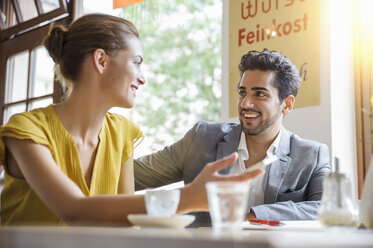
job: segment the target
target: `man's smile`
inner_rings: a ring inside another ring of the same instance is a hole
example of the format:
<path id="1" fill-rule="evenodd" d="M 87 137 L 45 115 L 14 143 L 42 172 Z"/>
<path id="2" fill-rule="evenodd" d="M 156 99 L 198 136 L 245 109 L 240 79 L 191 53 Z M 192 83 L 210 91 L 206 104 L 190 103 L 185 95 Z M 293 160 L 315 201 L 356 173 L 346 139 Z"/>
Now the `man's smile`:
<path id="1" fill-rule="evenodd" d="M 254 119 L 262 115 L 261 114 L 259 111 L 252 109 L 242 109 L 241 112 L 241 116 L 242 116 L 246 119 Z"/>

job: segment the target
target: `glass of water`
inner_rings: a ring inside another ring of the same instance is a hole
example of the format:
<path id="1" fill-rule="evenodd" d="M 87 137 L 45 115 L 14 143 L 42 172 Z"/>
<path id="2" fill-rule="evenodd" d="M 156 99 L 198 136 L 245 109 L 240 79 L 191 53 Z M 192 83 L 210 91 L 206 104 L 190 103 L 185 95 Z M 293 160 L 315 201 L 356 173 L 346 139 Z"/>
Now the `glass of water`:
<path id="1" fill-rule="evenodd" d="M 208 200 L 209 207 L 212 224 L 214 230 L 236 230 L 241 229 L 247 209 L 248 196 L 249 186 L 249 182 L 225 182 L 208 182 L 206 185 Z"/>

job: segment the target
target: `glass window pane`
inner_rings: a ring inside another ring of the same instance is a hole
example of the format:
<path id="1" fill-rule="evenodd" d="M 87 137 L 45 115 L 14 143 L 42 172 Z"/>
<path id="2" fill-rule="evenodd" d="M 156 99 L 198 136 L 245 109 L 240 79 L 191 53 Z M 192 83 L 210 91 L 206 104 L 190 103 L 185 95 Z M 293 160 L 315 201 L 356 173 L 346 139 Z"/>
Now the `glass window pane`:
<path id="1" fill-rule="evenodd" d="M 49 97 L 47 98 L 35 100 L 30 103 L 29 110 L 35 109 L 36 108 L 40 108 L 48 106 L 53 103 L 53 101 L 52 97 Z"/>
<path id="2" fill-rule="evenodd" d="M 18 2 L 20 3 L 19 4 L 22 15 L 23 21 L 25 21 L 29 20 L 38 16 L 37 8 L 36 8 L 34 0 L 22 0 Z"/>
<path id="3" fill-rule="evenodd" d="M 5 29 L 16 25 L 17 24 L 16 15 L 14 11 L 13 6 L 10 1 L 1 1 L 0 8 L 1 6 L 1 17 L 5 25 Z"/>
<path id="4" fill-rule="evenodd" d="M 29 97 L 36 97 L 54 93 L 53 92 L 53 84 L 54 70 L 53 72 L 54 62 L 48 54 L 47 50 L 43 47 L 39 47 L 35 49 L 31 53 L 32 59 L 30 81 L 30 88 Z"/>
<path id="5" fill-rule="evenodd" d="M 44 13 L 46 13 L 56 9 L 59 8 L 59 1 L 57 0 L 41 0 L 42 8 Z"/>
<path id="6" fill-rule="evenodd" d="M 26 111 L 26 104 L 24 103 L 18 103 L 20 104 L 11 105 L 5 108 L 4 115 L 4 126 L 8 121 L 9 119 L 12 115 Z"/>
<path id="7" fill-rule="evenodd" d="M 26 99 L 27 95 L 27 84 L 29 55 L 29 51 L 24 51 L 13 56 L 9 58 L 7 62 L 6 89 L 6 96 L 5 102 L 8 103 Z"/>
<path id="8" fill-rule="evenodd" d="M 181 0 L 175 1 L 158 1 L 152 0 L 130 5 L 123 9 L 117 9 L 115 14 L 134 22 L 140 33 L 146 56 L 146 62 L 142 70 L 150 82 L 139 90 L 136 105 L 133 111 L 132 120 L 139 126 L 146 137 L 134 151 L 134 158 L 161 149 L 165 146 L 179 139 L 199 120 L 220 121 L 221 102 L 221 42 L 222 0 L 200 1 Z"/>

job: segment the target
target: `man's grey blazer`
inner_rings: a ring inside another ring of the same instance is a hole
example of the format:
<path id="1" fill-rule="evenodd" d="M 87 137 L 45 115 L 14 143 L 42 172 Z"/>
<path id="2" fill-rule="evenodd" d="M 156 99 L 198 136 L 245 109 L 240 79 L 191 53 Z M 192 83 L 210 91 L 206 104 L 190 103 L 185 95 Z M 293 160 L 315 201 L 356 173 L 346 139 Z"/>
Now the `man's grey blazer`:
<path id="1" fill-rule="evenodd" d="M 314 141 L 302 139 L 282 127 L 282 132 L 279 145 L 276 151 L 278 160 L 269 165 L 263 205 L 255 206 L 251 208 L 255 213 L 257 218 L 263 219 L 286 220 L 311 220 L 317 218 L 317 211 L 322 195 L 322 184 L 325 173 L 330 172 L 329 159 L 329 151 L 327 146 Z M 137 190 L 152 187 L 156 187 L 183 180 L 186 185 L 194 179 L 207 163 L 214 161 L 237 151 L 241 133 L 241 125 L 236 123 L 224 123 L 198 122 L 193 128 L 188 131 L 182 139 L 158 152 L 134 160 L 135 184 Z M 194 226 L 202 226 L 209 225 L 210 221 L 208 213 L 198 214 Z M 220 172 L 229 173 L 229 167 Z"/>

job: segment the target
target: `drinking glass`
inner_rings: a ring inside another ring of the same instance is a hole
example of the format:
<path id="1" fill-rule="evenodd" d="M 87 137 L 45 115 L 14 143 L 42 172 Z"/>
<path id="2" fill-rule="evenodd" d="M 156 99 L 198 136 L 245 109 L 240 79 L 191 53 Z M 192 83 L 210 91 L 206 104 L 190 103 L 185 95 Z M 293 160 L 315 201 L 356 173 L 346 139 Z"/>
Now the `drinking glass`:
<path id="1" fill-rule="evenodd" d="M 247 182 L 208 182 L 206 185 L 208 200 L 209 207 L 212 224 L 214 230 L 236 230 L 241 229 L 244 219 L 247 208 L 249 185 Z"/>

